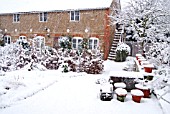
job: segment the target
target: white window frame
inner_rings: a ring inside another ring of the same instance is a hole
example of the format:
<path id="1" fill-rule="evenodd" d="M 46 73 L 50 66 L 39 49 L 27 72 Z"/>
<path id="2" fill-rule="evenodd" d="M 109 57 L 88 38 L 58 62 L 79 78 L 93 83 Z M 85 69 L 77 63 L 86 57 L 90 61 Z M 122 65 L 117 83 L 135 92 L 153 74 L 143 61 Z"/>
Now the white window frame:
<path id="1" fill-rule="evenodd" d="M 11 44 L 11 36 L 9 35 L 5 35 L 3 39 L 5 44 Z"/>
<path id="2" fill-rule="evenodd" d="M 82 45 L 83 39 L 82 37 L 73 37 L 72 39 L 72 48 L 75 49 L 82 49 Z M 75 40 L 77 42 L 73 42 Z"/>
<path id="3" fill-rule="evenodd" d="M 45 37 L 41 36 L 36 36 L 38 37 L 33 38 L 33 47 L 39 48 L 40 49 L 45 47 Z"/>
<path id="4" fill-rule="evenodd" d="M 48 18 L 48 12 L 41 12 L 43 13 L 39 13 L 39 22 L 47 22 Z"/>
<path id="5" fill-rule="evenodd" d="M 89 38 L 88 43 L 88 48 L 91 50 L 97 50 L 99 46 L 99 39 L 95 37 L 90 37 L 92 38 Z M 92 41 L 90 44 L 90 40 Z M 96 40 L 97 43 L 95 43 Z"/>
<path id="6" fill-rule="evenodd" d="M 80 11 L 76 10 L 74 11 L 70 11 L 70 21 L 80 21 Z M 78 11 L 78 16 L 77 14 Z M 73 15 L 73 20 L 72 18 Z M 79 19 L 76 19 L 77 18 Z"/>
<path id="7" fill-rule="evenodd" d="M 25 36 L 19 36 L 18 41 L 19 44 L 23 43 L 21 42 L 26 42 L 27 41 L 27 37 Z"/>
<path id="8" fill-rule="evenodd" d="M 19 40 L 26 40 L 26 36 L 19 36 Z"/>
<path id="9" fill-rule="evenodd" d="M 13 14 L 13 22 L 16 23 L 20 22 L 20 14 Z"/>

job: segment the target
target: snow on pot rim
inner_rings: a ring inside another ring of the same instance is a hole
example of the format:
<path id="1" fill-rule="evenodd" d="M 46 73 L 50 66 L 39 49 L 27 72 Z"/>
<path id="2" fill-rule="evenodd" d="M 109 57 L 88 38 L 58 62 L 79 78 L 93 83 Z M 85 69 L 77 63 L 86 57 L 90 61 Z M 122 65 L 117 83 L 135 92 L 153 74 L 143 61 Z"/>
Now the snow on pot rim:
<path id="1" fill-rule="evenodd" d="M 148 61 L 144 58 L 140 58 L 137 60 L 142 61 Z"/>
<path id="2" fill-rule="evenodd" d="M 141 57 L 143 55 L 141 54 L 136 54 L 136 56 Z"/>
<path id="3" fill-rule="evenodd" d="M 123 96 L 127 95 L 127 90 L 122 88 L 117 88 L 115 91 L 116 94 L 118 95 L 122 95 Z"/>
<path id="4" fill-rule="evenodd" d="M 114 83 L 114 86 L 117 88 L 126 88 L 126 84 L 122 82 L 116 82 L 118 83 Z"/>
<path id="5" fill-rule="evenodd" d="M 131 94 L 135 96 L 144 96 L 144 93 L 140 90 L 136 89 L 132 89 L 134 90 L 131 90 Z"/>
<path id="6" fill-rule="evenodd" d="M 151 88 L 150 86 L 141 84 L 135 84 L 135 87 L 139 89 L 147 90 Z"/>
<path id="7" fill-rule="evenodd" d="M 146 64 L 148 65 L 143 65 L 144 68 L 154 68 L 154 65 L 152 64 Z"/>
<path id="8" fill-rule="evenodd" d="M 147 65 L 151 63 L 148 61 L 141 61 L 141 65 Z"/>

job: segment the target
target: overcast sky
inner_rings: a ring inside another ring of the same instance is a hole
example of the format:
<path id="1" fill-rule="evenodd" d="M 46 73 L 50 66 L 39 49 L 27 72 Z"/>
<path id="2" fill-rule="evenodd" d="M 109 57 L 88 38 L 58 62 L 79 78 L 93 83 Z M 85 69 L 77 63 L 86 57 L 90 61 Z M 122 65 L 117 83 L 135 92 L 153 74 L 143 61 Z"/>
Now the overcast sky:
<path id="1" fill-rule="evenodd" d="M 16 12 L 33 11 L 40 11 L 57 10 L 73 9 L 86 8 L 105 7 L 109 7 L 109 4 L 110 6 L 112 0 L 0 0 L 0 13 L 7 13 Z M 128 0 L 121 0 L 121 2 L 123 5 L 124 6 L 126 2 L 126 1 L 130 1 Z"/>

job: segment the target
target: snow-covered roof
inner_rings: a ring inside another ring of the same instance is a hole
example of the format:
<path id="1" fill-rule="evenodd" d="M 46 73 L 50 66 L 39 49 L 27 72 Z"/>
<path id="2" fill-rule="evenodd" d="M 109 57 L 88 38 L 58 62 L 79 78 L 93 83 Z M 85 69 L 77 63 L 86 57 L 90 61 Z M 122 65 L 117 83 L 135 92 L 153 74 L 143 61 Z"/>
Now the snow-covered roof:
<path id="1" fill-rule="evenodd" d="M 63 10 L 80 9 L 86 9 L 103 8 L 110 7 L 112 0 L 85 0 L 87 1 L 79 0 L 7 0 L 9 1 L 6 0 L 2 1 L 1 0 L 0 9 L 0 13 L 9 13 L 24 12 L 41 11 L 52 11 Z"/>

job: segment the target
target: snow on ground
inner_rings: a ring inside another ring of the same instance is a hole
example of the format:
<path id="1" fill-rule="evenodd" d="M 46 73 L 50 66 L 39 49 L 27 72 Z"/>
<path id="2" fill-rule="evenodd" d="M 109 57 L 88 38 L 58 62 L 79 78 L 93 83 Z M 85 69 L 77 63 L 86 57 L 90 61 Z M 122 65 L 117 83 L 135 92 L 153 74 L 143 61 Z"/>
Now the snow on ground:
<path id="1" fill-rule="evenodd" d="M 97 79 L 104 78 L 108 79 L 108 75 L 110 71 L 121 71 L 126 64 L 125 62 L 121 63 L 117 63 L 113 61 L 104 61 L 105 68 L 103 74 L 96 75 L 92 75 L 84 73 L 63 73 L 56 71 L 24 71 L 24 70 L 7 73 L 6 76 L 0 76 L 0 109 L 0 113 L 3 114 L 68 114 L 66 113 L 73 114 L 104 114 L 102 113 L 111 114 L 142 114 L 146 113 L 147 114 L 164 114 L 157 99 L 152 94 L 151 98 L 142 98 L 141 103 L 137 103 L 133 102 L 129 92 L 124 102 L 117 101 L 116 96 L 110 101 L 101 101 L 99 98 L 99 92 L 100 84 L 95 83 Z M 3 88 L 6 87 L 6 89 Z"/>

